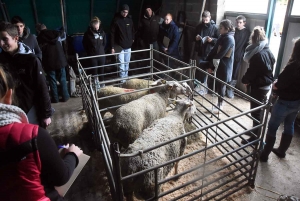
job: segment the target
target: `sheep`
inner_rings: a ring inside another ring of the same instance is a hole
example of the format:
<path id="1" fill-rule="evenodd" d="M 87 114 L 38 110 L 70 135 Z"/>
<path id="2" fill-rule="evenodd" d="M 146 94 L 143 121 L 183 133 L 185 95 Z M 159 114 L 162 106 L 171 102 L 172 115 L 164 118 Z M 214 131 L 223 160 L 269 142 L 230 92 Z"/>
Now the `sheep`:
<path id="1" fill-rule="evenodd" d="M 192 101 L 188 99 L 189 100 L 177 100 L 174 111 L 169 113 L 166 117 L 156 120 L 147 128 L 142 133 L 138 139 L 134 143 L 130 144 L 128 148 L 123 154 L 130 154 L 138 152 L 143 149 L 157 145 L 175 138 L 185 133 L 184 126 L 184 120 L 186 113 L 196 109 Z M 121 173 L 123 177 L 138 172 L 145 170 L 164 163 L 183 155 L 186 144 L 186 138 L 175 141 L 163 146 L 138 156 L 130 157 L 121 157 L 120 159 Z M 154 196 L 155 182 L 154 170 L 146 173 L 123 181 L 123 188 L 124 194 L 127 200 L 133 200 L 133 192 L 138 199 L 146 200 Z M 165 178 L 174 166 L 174 162 L 158 169 L 158 179 L 159 181 Z M 175 174 L 178 174 L 178 161 L 175 165 Z"/>
<path id="2" fill-rule="evenodd" d="M 154 120 L 164 117 L 166 113 L 166 109 L 168 101 L 168 98 L 173 98 L 180 94 L 186 94 L 187 89 L 177 82 L 170 81 L 160 88 L 160 91 L 155 93 L 146 95 L 138 99 L 124 105 L 117 109 L 113 117 L 110 125 L 111 129 L 110 136 L 113 141 L 118 141 L 122 147 L 127 148 L 129 144 L 133 143 L 143 131 L 143 129 L 147 128 Z M 152 83 L 151 86 L 162 84 L 161 80 Z"/>
<path id="3" fill-rule="evenodd" d="M 124 88 L 133 89 L 140 89 L 149 88 L 149 86 L 155 81 L 150 80 L 138 79 L 132 79 L 128 80 L 122 84 L 123 89 Z"/>
<path id="4" fill-rule="evenodd" d="M 149 93 L 147 92 L 149 91 L 139 91 L 141 92 L 130 93 L 118 96 L 112 97 L 113 98 L 102 99 L 98 101 L 99 110 L 106 108 L 112 107 L 113 106 L 125 104 L 137 99 Z M 109 86 L 101 88 L 101 90 L 97 91 L 98 98 L 120 94 L 122 94 L 128 92 L 134 91 L 134 89 L 129 89 L 111 86 Z M 113 115 L 118 108 L 110 108 L 108 111 Z M 104 111 L 101 113 L 102 119 L 107 111 Z"/>

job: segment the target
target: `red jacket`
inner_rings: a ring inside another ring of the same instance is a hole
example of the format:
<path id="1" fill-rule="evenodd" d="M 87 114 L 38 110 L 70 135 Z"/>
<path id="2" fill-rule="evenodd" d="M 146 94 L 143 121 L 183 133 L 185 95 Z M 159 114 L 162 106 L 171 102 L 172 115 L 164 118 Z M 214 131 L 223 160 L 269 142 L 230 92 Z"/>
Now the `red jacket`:
<path id="1" fill-rule="evenodd" d="M 30 124 L 18 123 L 13 123 L 8 125 L 0 127 L 0 198 L 7 201 L 20 201 L 18 200 L 27 201 L 51 201 L 45 194 L 44 188 L 41 182 L 40 176 L 41 172 L 41 163 L 36 141 L 37 140 L 38 126 Z"/>

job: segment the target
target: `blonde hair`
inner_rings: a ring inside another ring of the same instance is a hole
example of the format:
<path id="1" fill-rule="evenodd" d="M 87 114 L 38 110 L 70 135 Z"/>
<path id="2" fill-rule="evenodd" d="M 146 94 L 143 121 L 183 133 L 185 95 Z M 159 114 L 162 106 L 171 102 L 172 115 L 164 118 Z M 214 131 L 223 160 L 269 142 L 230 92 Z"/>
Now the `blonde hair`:
<path id="1" fill-rule="evenodd" d="M 96 16 L 95 16 L 91 19 L 90 23 L 90 27 L 91 26 L 97 23 L 101 24 L 101 23 L 100 19 Z"/>
<path id="2" fill-rule="evenodd" d="M 259 43 L 261 41 L 265 40 L 266 38 L 265 32 L 263 27 L 260 26 L 256 26 L 256 28 L 255 26 L 250 36 L 250 40 L 249 43 L 252 44 Z"/>
<path id="3" fill-rule="evenodd" d="M 3 68 L 1 63 L 0 66 L 0 98 L 3 98 L 8 90 L 10 89 L 14 89 L 14 83 L 12 78 L 10 74 L 11 73 L 6 72 Z"/>

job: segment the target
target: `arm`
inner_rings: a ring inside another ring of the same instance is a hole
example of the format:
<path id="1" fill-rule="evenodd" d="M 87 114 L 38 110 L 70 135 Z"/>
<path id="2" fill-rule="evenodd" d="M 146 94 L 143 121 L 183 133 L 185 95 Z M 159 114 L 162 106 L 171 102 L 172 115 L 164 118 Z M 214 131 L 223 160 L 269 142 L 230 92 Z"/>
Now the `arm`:
<path id="1" fill-rule="evenodd" d="M 230 56 L 231 56 L 232 53 L 233 55 L 233 49 L 234 43 L 231 39 L 230 37 L 224 37 L 222 41 L 218 48 L 217 54 L 214 57 L 214 59 L 221 59 L 228 56 L 227 54 L 230 53 L 229 57 Z M 229 52 L 230 50 L 231 52 L 231 53 Z"/>
<path id="2" fill-rule="evenodd" d="M 38 44 L 37 40 L 33 35 L 34 40 L 33 38 L 34 45 L 34 49 L 33 47 L 35 55 L 41 60 L 42 60 L 42 52 Z"/>
<path id="3" fill-rule="evenodd" d="M 290 87 L 294 80 L 294 79 L 291 78 L 293 77 L 295 73 L 293 69 L 293 66 L 291 65 L 286 66 L 285 68 L 278 77 L 278 81 L 274 84 L 275 86 L 278 90 L 282 90 L 286 89 Z"/>
<path id="4" fill-rule="evenodd" d="M 104 49 L 107 43 L 106 35 L 104 31 L 103 32 L 103 43 Z"/>
<path id="5" fill-rule="evenodd" d="M 260 57 L 253 57 L 252 59 L 251 57 L 251 62 L 249 63 L 249 67 L 246 72 L 244 76 L 242 78 L 242 83 L 245 84 L 250 84 L 253 80 L 257 78 L 258 74 L 258 69 L 257 71 L 256 67 L 260 67 L 265 65 L 262 61 Z"/>
<path id="6" fill-rule="evenodd" d="M 219 36 L 220 35 L 217 27 L 215 25 L 214 28 L 213 36 L 211 37 L 212 41 L 211 42 L 213 45 L 216 44 L 217 41 Z"/>
<path id="7" fill-rule="evenodd" d="M 86 53 L 88 52 L 88 46 L 89 48 L 88 42 L 88 38 L 87 33 L 84 33 L 83 40 L 82 39 L 82 44 L 84 48 Z"/>
<path id="8" fill-rule="evenodd" d="M 168 53 L 170 54 L 177 48 L 178 48 L 179 37 L 179 33 L 177 25 L 176 27 L 175 25 L 172 31 L 172 39 L 171 37 L 168 49 Z"/>
<path id="9" fill-rule="evenodd" d="M 58 149 L 55 143 L 47 131 L 43 128 L 39 127 L 37 139 L 37 143 L 39 151 L 42 168 L 41 174 L 42 182 L 45 185 L 51 187 L 65 185 L 63 184 L 67 183 L 73 172 L 78 163 L 78 158 L 74 152 L 70 152 L 65 155 L 63 159 L 61 157 L 58 151 Z"/>
<path id="10" fill-rule="evenodd" d="M 158 40 L 157 40 L 159 48 L 161 51 L 164 50 L 163 39 L 164 37 L 163 30 L 160 26 L 159 29 Z"/>
<path id="11" fill-rule="evenodd" d="M 114 21 L 111 26 L 111 43 L 112 53 L 114 53 L 115 38 L 116 27 L 116 23 Z"/>

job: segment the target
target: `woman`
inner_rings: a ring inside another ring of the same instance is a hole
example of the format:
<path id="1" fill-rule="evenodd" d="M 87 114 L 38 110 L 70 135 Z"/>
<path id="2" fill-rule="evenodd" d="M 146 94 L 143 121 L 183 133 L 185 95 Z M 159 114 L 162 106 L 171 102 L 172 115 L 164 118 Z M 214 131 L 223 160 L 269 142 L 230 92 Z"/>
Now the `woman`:
<path id="1" fill-rule="evenodd" d="M 276 154 L 280 158 L 285 158 L 286 152 L 290 145 L 293 137 L 294 131 L 294 123 L 298 113 L 300 109 L 300 48 L 300 37 L 295 40 L 295 43 L 291 57 L 288 62 L 286 66 L 282 72 L 279 76 L 277 82 L 274 82 L 273 87 L 274 92 L 278 95 L 278 99 L 273 107 L 271 117 L 268 124 L 268 129 L 266 137 L 266 144 L 259 159 L 263 162 L 267 162 L 269 155 L 271 151 Z M 284 122 L 284 130 L 282 134 L 280 144 L 278 148 L 273 149 L 274 144 L 276 140 L 276 134 L 277 130 L 281 123 Z"/>
<path id="2" fill-rule="evenodd" d="M 82 40 L 83 46 L 88 56 L 105 55 L 106 36 L 104 31 L 100 28 L 101 22 L 98 17 L 93 17 L 87 30 L 84 34 L 83 41 Z M 98 57 L 90 59 L 89 60 L 89 67 L 97 67 L 89 70 L 89 74 L 91 74 L 98 77 L 94 77 L 95 84 L 97 88 L 98 89 L 105 86 L 104 84 L 99 85 L 99 78 L 101 82 L 102 81 L 104 80 L 104 67 L 98 67 L 104 65 L 105 65 L 105 57 Z"/>
<path id="3" fill-rule="evenodd" d="M 0 65 L 0 187 L 0 200 L 13 201 L 54 201 L 63 200 L 54 188 L 54 186 L 60 186 L 65 184 L 69 179 L 78 163 L 78 157 L 83 153 L 77 146 L 72 145 L 64 150 L 65 154 L 62 160 L 58 152 L 56 145 L 46 130 L 36 125 L 29 124 L 25 113 L 19 108 L 12 105 L 13 98 L 13 89 L 14 82 L 9 73 L 5 72 Z"/>
<path id="4" fill-rule="evenodd" d="M 249 62 L 249 67 L 246 72 L 242 79 L 242 83 L 246 85 L 250 85 L 251 89 L 250 96 L 259 101 L 263 102 L 266 95 L 269 91 L 271 89 L 271 85 L 274 79 L 272 74 L 273 68 L 274 62 L 275 64 L 275 59 L 269 48 L 268 42 L 263 27 L 256 26 L 251 33 L 250 38 L 249 45 L 245 48 L 244 61 Z M 259 125 L 261 112 L 262 111 L 258 110 L 251 113 L 251 116 L 256 119 L 253 121 L 253 127 Z M 254 134 L 250 136 L 249 140 L 242 140 L 241 144 L 246 144 L 255 140 L 259 136 L 257 129 Z M 251 101 L 250 106 L 251 109 L 255 108 L 260 105 Z"/>
<path id="5" fill-rule="evenodd" d="M 234 54 L 235 43 L 234 38 L 234 34 L 235 30 L 233 25 L 231 21 L 227 19 L 222 20 L 219 26 L 219 31 L 220 35 L 216 43 L 216 44 L 207 57 L 206 61 L 212 61 L 213 65 L 209 65 L 207 71 L 212 74 L 215 69 L 216 71 L 216 77 L 227 83 L 230 81 L 232 74 Z M 222 83 L 216 82 L 217 93 L 222 97 L 226 96 L 225 95 L 226 86 Z M 213 112 L 218 112 L 218 109 L 222 110 L 223 106 L 223 99 L 219 97 L 218 99 L 217 108 L 214 108 Z"/>

